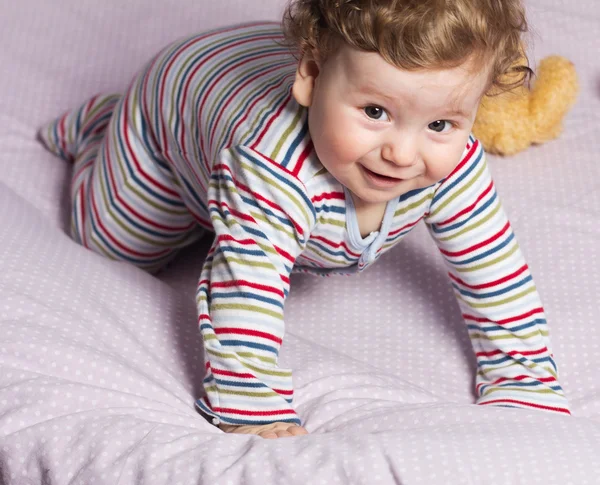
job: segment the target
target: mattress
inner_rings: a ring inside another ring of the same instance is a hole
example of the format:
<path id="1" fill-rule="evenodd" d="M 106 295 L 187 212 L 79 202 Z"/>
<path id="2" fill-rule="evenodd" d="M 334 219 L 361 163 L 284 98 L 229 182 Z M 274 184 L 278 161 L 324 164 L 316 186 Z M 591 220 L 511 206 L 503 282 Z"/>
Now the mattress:
<path id="1" fill-rule="evenodd" d="M 295 406 L 309 435 L 275 440 L 224 433 L 197 414 L 194 404 L 202 391 L 203 359 L 194 300 L 196 281 L 210 241 L 205 240 L 185 250 L 167 269 L 155 277 L 126 264 L 109 261 L 75 244 L 67 235 L 69 165 L 46 152 L 34 135 L 41 125 L 95 93 L 122 92 L 140 65 L 169 41 L 210 28 L 253 20 L 278 20 L 283 10 L 283 0 L 190 0 L 78 2 L 74 0 L 24 0 L 3 5 L 0 35 L 0 383 L 0 484 L 42 484 L 371 484 L 596 484 L 600 475 L 600 381 L 593 361 L 600 353 L 600 329 L 597 306 L 600 289 L 600 140 L 600 4 L 592 0 L 530 0 L 526 2 L 533 33 L 529 50 L 532 66 L 549 54 L 562 54 L 576 63 L 582 90 L 559 139 L 507 158 L 488 157 L 497 188 L 533 274 L 550 323 L 553 348 L 573 416 L 525 410 L 474 405 L 475 358 L 441 258 L 424 227 L 418 227 L 373 268 L 359 275 L 322 278 L 295 273 L 286 307 L 286 334 L 280 357 L 281 366 L 294 368 Z"/>

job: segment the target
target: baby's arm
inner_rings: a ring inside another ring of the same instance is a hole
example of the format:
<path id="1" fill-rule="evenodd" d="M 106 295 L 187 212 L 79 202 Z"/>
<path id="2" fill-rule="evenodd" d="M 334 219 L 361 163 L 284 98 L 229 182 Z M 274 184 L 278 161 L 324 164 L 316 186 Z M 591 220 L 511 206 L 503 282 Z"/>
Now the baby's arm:
<path id="1" fill-rule="evenodd" d="M 284 333 L 283 307 L 289 288 L 289 277 L 296 258 L 304 248 L 315 221 L 315 212 L 301 182 L 284 168 L 247 147 L 235 147 L 224 151 L 213 169 L 208 194 L 208 207 L 216 236 L 202 271 L 197 293 L 199 324 L 204 343 L 206 370 L 204 385 L 207 396 L 198 400 L 197 405 L 206 414 L 213 417 L 213 424 L 236 425 L 267 425 L 278 422 L 301 425 L 300 420 L 292 407 L 293 390 L 291 370 L 278 367 L 278 356 Z"/>
<path id="2" fill-rule="evenodd" d="M 534 409 L 570 414 L 567 401 L 558 380 L 558 371 L 551 349 L 548 328 L 543 308 L 530 272 L 499 200 L 479 142 L 471 138 L 468 152 L 456 169 L 439 186 L 434 195 L 426 222 L 449 268 L 452 286 L 462 312 L 477 359 L 478 369 L 476 380 L 477 403 Z"/>

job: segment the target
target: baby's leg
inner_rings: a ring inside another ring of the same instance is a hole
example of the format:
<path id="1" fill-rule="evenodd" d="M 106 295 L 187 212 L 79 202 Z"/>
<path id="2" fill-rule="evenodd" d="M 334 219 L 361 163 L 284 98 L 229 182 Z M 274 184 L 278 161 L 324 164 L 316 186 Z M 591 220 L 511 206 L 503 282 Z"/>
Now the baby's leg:
<path id="1" fill-rule="evenodd" d="M 127 261 L 147 270 L 154 271 L 165 265 L 179 249 L 198 239 L 203 231 L 182 202 L 177 181 L 168 165 L 151 148 L 141 111 L 131 91 L 128 96 L 98 96 L 56 120 L 40 131 L 41 139 L 51 151 L 65 159 L 74 162 L 71 195 L 72 208 L 71 225 L 72 237 L 87 248 L 112 259 Z"/>

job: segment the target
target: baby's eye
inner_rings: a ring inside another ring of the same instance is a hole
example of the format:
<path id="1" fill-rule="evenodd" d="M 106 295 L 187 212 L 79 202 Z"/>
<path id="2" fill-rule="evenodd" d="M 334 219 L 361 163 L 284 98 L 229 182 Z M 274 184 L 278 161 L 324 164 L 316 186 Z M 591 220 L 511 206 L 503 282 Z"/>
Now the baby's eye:
<path id="1" fill-rule="evenodd" d="M 453 125 L 451 122 L 444 120 L 438 120 L 428 125 L 429 129 L 430 129 L 435 132 L 440 133 L 447 131 L 453 127 Z"/>
<path id="2" fill-rule="evenodd" d="M 385 119 L 387 119 L 387 115 L 386 111 L 382 108 L 377 106 L 368 106 L 363 109 L 368 117 L 375 120 L 379 120 L 383 117 L 385 116 L 384 120 Z"/>

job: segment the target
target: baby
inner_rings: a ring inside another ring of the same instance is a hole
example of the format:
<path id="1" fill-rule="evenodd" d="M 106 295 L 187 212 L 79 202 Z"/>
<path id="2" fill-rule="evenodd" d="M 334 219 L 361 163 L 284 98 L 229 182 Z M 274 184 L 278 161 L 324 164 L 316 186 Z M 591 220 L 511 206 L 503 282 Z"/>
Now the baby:
<path id="1" fill-rule="evenodd" d="M 527 28 L 521 0 L 294 0 L 289 5 L 282 24 L 253 23 L 191 36 L 169 45 L 144 66 L 124 95 L 97 96 L 43 128 L 40 137 L 50 150 L 75 164 L 71 187 L 73 239 L 97 253 L 156 272 L 182 249 L 210 231 L 214 238 L 197 286 L 198 323 L 205 347 L 205 394 L 196 403 L 203 416 L 225 431 L 275 438 L 307 433 L 293 407 L 292 370 L 277 366 L 284 330 L 284 304 L 293 270 L 323 275 L 362 272 L 395 245 L 423 219 L 449 268 L 449 276 L 477 357 L 476 404 L 535 409 L 569 415 L 568 404 L 557 377 L 545 316 L 536 288 L 491 180 L 481 145 L 470 133 L 481 98 L 492 89 L 508 89 L 502 81 L 520 55 L 521 35 Z M 529 70 L 525 66 L 515 71 L 520 84 Z"/>

